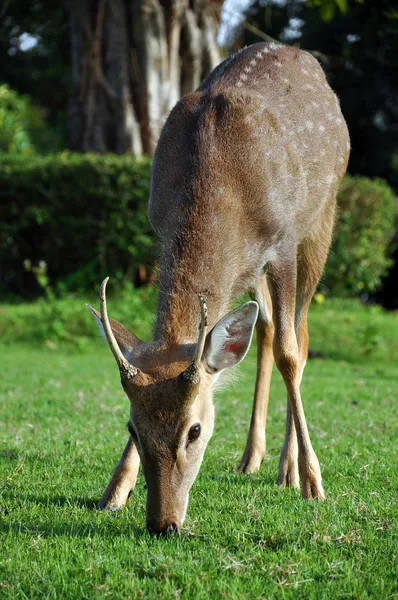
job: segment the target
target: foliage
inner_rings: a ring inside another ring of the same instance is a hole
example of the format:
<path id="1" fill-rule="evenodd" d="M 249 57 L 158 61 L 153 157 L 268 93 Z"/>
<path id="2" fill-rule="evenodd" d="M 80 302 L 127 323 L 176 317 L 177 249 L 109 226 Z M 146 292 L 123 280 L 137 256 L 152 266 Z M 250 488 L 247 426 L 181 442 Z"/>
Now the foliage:
<path id="1" fill-rule="evenodd" d="M 32 0 L 28 3 L 24 0 L 0 1 L 0 82 L 5 82 L 21 94 L 26 94 L 31 98 L 34 105 L 40 107 L 45 116 L 47 127 L 42 136 L 35 141 L 40 151 L 55 151 L 66 146 L 67 136 L 68 102 L 71 86 L 71 62 L 69 22 L 67 10 L 67 2 L 55 2 L 51 0 Z"/>
<path id="2" fill-rule="evenodd" d="M 398 420 L 395 383 L 398 376 L 398 318 L 354 303 L 328 300 L 321 306 L 314 306 L 310 313 L 311 340 L 326 358 L 308 361 L 301 387 L 313 445 L 321 462 L 326 502 L 304 502 L 298 490 L 286 490 L 276 487 L 279 454 L 284 438 L 286 392 L 281 378 L 274 372 L 269 410 L 267 446 L 269 453 L 258 474 L 244 476 L 234 472 L 244 448 L 250 417 L 255 374 L 255 350 L 254 346 L 240 368 L 242 376 L 232 389 L 218 392 L 216 427 L 198 477 L 191 492 L 187 518 L 180 535 L 156 539 L 145 532 L 145 488 L 142 473 L 125 510 L 113 514 L 94 510 L 127 439 L 129 404 L 120 385 L 117 366 L 104 342 L 92 341 L 85 354 L 67 354 L 12 345 L 2 351 L 0 455 L 0 524 L 2 551 L 0 558 L 0 595 L 3 600 L 51 598 L 186 599 L 198 600 L 213 599 L 247 600 L 257 598 L 323 600 L 346 598 L 365 600 L 395 598 L 398 594 L 396 541 L 398 533 L 397 494 L 398 481 L 396 439 Z M 358 329 L 373 321 L 385 341 L 377 360 L 361 357 Z M 345 357 L 357 357 L 355 364 L 344 362 Z"/>
<path id="3" fill-rule="evenodd" d="M 10 89 L 6 84 L 0 85 L 0 152 L 27 153 L 35 150 L 34 141 L 45 131 L 45 123 L 39 110 L 31 105 L 29 98 L 25 96 L 21 96 L 15 91 Z"/>
<path id="4" fill-rule="evenodd" d="M 152 231 L 147 216 L 147 203 L 149 194 L 150 164 L 148 159 L 134 160 L 131 156 L 63 154 L 56 155 L 22 157 L 0 154 L 0 220 L 3 224 L 0 234 L 1 283 L 3 290 L 26 298 L 41 291 L 33 274 L 24 270 L 25 261 L 29 259 L 33 267 L 43 260 L 47 266 L 47 275 L 52 288 L 62 281 L 62 290 L 96 290 L 102 278 L 109 275 L 120 282 L 134 280 L 138 266 L 148 267 L 156 254 Z"/>
<path id="5" fill-rule="evenodd" d="M 397 210 L 396 200 L 390 187 L 382 180 L 370 180 L 366 178 L 346 176 L 341 186 L 338 197 L 338 216 L 334 240 L 326 268 L 323 284 L 335 295 L 356 295 L 364 293 L 368 294 L 376 291 L 383 275 L 385 275 L 392 262 L 388 257 L 391 240 L 395 230 Z"/>
<path id="6" fill-rule="evenodd" d="M 324 21 L 329 21 L 333 19 L 337 7 L 343 14 L 347 13 L 348 9 L 348 0 L 307 0 L 306 4 L 310 7 L 318 7 L 320 16 Z"/>

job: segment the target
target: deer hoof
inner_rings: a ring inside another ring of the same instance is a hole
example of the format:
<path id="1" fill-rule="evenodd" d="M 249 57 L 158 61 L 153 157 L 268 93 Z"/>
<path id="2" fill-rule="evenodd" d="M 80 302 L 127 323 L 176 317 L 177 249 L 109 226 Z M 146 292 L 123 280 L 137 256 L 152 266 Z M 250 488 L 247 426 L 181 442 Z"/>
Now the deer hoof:
<path id="1" fill-rule="evenodd" d="M 300 488 L 300 481 L 297 461 L 292 461 L 286 460 L 280 462 L 279 473 L 277 483 L 283 487 Z"/>
<path id="2" fill-rule="evenodd" d="M 325 500 L 325 494 L 323 489 L 322 482 L 321 478 L 317 479 L 309 478 L 302 482 L 302 491 L 304 499 L 310 499 Z"/>
<path id="3" fill-rule="evenodd" d="M 243 456 L 241 461 L 236 470 L 237 472 L 241 472 L 246 474 L 250 474 L 259 471 L 260 467 L 265 455 L 265 452 L 253 451 L 250 453 L 245 452 Z"/>
<path id="4" fill-rule="evenodd" d="M 118 503 L 113 500 L 108 500 L 110 501 L 104 502 L 101 498 L 101 500 L 97 505 L 97 510 L 105 510 L 111 512 L 118 511 L 116 510 L 121 510 L 125 505 L 121 503 Z"/>
<path id="5" fill-rule="evenodd" d="M 325 500 L 325 494 L 323 489 L 321 473 L 319 463 L 317 458 L 314 455 L 313 458 L 302 465 L 300 465 L 300 474 L 302 485 L 302 493 L 304 499 L 312 499 Z"/>
<path id="6" fill-rule="evenodd" d="M 125 505 L 128 498 L 130 494 L 128 494 L 127 498 L 122 497 L 121 494 L 113 494 L 106 491 L 99 502 L 97 506 L 97 510 L 104 510 L 112 512 L 123 509 Z"/>

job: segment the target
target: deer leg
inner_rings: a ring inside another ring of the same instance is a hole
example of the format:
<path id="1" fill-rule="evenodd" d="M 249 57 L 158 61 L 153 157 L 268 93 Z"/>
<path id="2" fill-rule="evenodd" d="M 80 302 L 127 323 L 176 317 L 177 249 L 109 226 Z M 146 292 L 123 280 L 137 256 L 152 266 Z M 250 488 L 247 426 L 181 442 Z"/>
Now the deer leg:
<path id="1" fill-rule="evenodd" d="M 117 510 L 124 507 L 131 492 L 135 486 L 139 468 L 140 460 L 136 447 L 132 438 L 130 437 L 112 477 L 98 505 L 98 509 Z"/>
<path id="2" fill-rule="evenodd" d="M 254 296 L 260 307 L 259 316 L 256 325 L 257 349 L 257 369 L 256 382 L 252 414 L 248 437 L 245 450 L 237 471 L 247 473 L 252 473 L 258 471 L 265 455 L 266 449 L 266 420 L 273 363 L 272 341 L 273 337 L 272 308 L 270 296 L 265 276 Z"/>
<path id="3" fill-rule="evenodd" d="M 300 483 L 298 465 L 298 448 L 297 437 L 289 398 L 287 398 L 287 404 L 286 427 L 285 438 L 280 458 L 279 467 L 279 471 L 277 483 L 284 487 L 300 488 Z"/>
<path id="4" fill-rule="evenodd" d="M 318 459 L 312 447 L 306 422 L 300 391 L 302 364 L 296 332 L 295 321 L 297 274 L 297 264 L 295 258 L 287 261 L 270 265 L 270 272 L 272 280 L 272 297 L 275 331 L 273 348 L 275 360 L 284 380 L 287 390 L 292 419 L 288 413 L 288 427 L 291 426 L 288 440 L 287 449 L 291 441 L 290 450 L 294 449 L 293 423 L 296 431 L 298 450 L 298 468 L 301 481 L 302 491 L 304 498 L 324 498 L 321 475 Z M 294 467 L 290 472 L 294 475 Z"/>
<path id="5" fill-rule="evenodd" d="M 277 483 L 284 487 L 300 488 L 300 483 L 298 464 L 298 447 L 297 436 L 292 412 L 289 398 L 287 398 L 286 430 L 284 443 L 281 453 L 279 465 L 279 471 Z M 308 354 L 308 328 L 307 335 L 299 335 L 297 339 L 300 359 L 300 385 L 302 378 Z"/>
<path id="6" fill-rule="evenodd" d="M 297 271 L 297 283 L 295 317 L 295 327 L 298 346 L 300 365 L 300 384 L 302 379 L 305 366 L 308 356 L 309 337 L 308 332 L 308 310 L 326 261 L 329 247 L 331 240 L 334 218 L 334 202 L 325 211 L 322 219 L 323 227 L 322 235 L 316 233 L 302 243 L 298 250 Z M 281 455 L 278 483 L 295 487 L 299 487 L 298 468 L 298 449 L 294 421 L 288 399 L 286 436 Z M 295 464 L 293 459 L 294 455 L 296 459 Z"/>

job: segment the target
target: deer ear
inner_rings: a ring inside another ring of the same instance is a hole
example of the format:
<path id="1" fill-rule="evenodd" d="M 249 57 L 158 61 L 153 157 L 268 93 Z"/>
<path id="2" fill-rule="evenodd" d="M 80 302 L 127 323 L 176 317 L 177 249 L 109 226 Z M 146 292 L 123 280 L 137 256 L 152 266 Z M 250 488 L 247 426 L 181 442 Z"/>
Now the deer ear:
<path id="1" fill-rule="evenodd" d="M 250 346 L 254 328 L 258 314 L 258 304 L 255 302 L 248 302 L 228 314 L 217 323 L 207 336 L 202 359 L 207 370 L 213 373 L 219 372 L 226 368 L 232 367 L 242 361 L 246 354 Z"/>
<path id="2" fill-rule="evenodd" d="M 128 360 L 130 360 L 132 352 L 136 346 L 142 342 L 139 338 L 124 326 L 117 321 L 109 317 L 110 324 L 118 345 L 124 357 Z M 107 341 L 106 338 L 101 319 L 100 314 L 96 309 L 87 304 L 86 306 L 91 312 L 95 318 L 100 331 L 101 336 Z"/>

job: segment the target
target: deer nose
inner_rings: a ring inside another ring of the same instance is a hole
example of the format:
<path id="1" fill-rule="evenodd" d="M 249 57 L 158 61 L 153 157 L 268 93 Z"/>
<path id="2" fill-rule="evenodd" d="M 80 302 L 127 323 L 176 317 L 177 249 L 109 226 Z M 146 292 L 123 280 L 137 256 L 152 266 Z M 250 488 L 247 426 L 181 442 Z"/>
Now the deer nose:
<path id="1" fill-rule="evenodd" d="M 178 524 L 172 521 L 157 522 L 156 520 L 149 520 L 147 523 L 147 528 L 150 533 L 158 536 L 163 535 L 167 535 L 178 531 L 179 528 Z"/>

